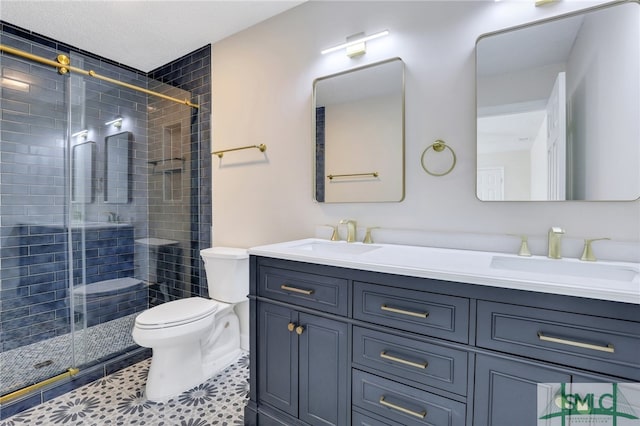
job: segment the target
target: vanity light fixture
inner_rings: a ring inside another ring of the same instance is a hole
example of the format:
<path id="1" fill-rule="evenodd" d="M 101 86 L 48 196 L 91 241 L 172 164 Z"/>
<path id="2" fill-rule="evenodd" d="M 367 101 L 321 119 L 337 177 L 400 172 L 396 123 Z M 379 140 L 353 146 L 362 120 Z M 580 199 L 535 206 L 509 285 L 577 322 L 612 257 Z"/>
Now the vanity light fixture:
<path id="1" fill-rule="evenodd" d="M 348 56 L 351 57 L 357 56 L 366 53 L 366 42 L 378 38 L 389 35 L 389 30 L 385 30 L 368 36 L 366 36 L 362 33 L 356 34 L 347 38 L 347 42 L 321 51 L 321 54 L 325 54 L 345 49 Z"/>
<path id="2" fill-rule="evenodd" d="M 112 125 L 118 129 L 120 129 L 122 126 L 123 119 L 121 116 L 117 116 L 114 120 L 109 121 L 105 123 L 105 127 L 106 126 Z"/>
<path id="3" fill-rule="evenodd" d="M 73 137 L 81 137 L 84 139 L 86 139 L 88 135 L 89 131 L 86 129 L 84 129 L 70 135 Z"/>
<path id="4" fill-rule="evenodd" d="M 554 3 L 557 1 L 555 0 L 535 0 L 535 6 L 537 7 L 549 4 Z"/>

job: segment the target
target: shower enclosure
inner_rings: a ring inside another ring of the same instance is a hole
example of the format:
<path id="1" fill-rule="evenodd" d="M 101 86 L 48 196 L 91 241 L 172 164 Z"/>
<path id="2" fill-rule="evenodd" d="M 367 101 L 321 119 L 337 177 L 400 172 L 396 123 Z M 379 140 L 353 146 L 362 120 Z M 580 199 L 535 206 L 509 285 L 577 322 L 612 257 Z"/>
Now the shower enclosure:
<path id="1" fill-rule="evenodd" d="M 198 206 L 193 205 L 199 194 L 201 115 L 198 111 L 199 96 L 154 80 L 143 73 L 73 50 L 61 57 L 57 44 L 24 37 L 4 24 L 0 42 L 5 49 L 1 55 L 0 196 L 0 404 L 21 396 L 20 390 L 53 378 L 70 376 L 138 348 L 130 337 L 135 314 L 161 302 L 194 295 L 203 295 L 198 281 L 200 264 L 197 254 L 200 244 Z M 61 63 L 69 59 L 68 67 L 56 67 L 7 50 L 11 48 Z"/>

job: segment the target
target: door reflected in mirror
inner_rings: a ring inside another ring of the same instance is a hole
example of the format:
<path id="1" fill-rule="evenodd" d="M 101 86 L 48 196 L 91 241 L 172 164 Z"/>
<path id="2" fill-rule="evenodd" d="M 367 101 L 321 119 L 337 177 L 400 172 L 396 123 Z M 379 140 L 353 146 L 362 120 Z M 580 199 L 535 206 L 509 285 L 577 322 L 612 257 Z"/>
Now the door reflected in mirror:
<path id="1" fill-rule="evenodd" d="M 313 86 L 314 112 L 315 179 L 314 194 L 316 201 L 328 203 L 349 202 L 398 202 L 404 198 L 404 65 L 400 57 L 316 79 Z"/>
<path id="2" fill-rule="evenodd" d="M 633 200 L 640 197 L 640 6 L 637 1 L 602 6 L 479 37 L 476 47 L 477 71 L 477 197 L 484 201 L 606 200 Z"/>
<path id="3" fill-rule="evenodd" d="M 105 167 L 104 190 L 104 199 L 105 203 L 128 203 L 131 199 L 132 164 L 131 145 L 133 140 L 133 136 L 131 132 L 124 132 L 112 135 L 105 138 Z"/>

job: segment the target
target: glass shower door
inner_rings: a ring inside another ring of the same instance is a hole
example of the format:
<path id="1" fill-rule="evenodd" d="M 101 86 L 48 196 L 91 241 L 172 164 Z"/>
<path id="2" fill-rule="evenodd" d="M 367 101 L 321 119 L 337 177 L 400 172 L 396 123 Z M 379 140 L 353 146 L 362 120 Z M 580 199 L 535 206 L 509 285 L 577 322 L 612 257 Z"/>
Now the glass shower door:
<path id="1" fill-rule="evenodd" d="M 0 400 L 15 391 L 60 376 L 67 376 L 70 368 L 83 370 L 127 355 L 138 348 L 130 335 L 136 315 L 150 306 L 191 295 L 200 295 L 198 269 L 202 267 L 198 254 L 198 228 L 194 229 L 194 217 L 205 213 L 198 208 L 200 173 L 200 116 L 196 109 L 165 98 L 190 99 L 192 94 L 92 56 L 71 53 L 71 65 L 122 82 L 166 94 L 159 97 L 81 73 L 60 74 L 56 69 L 19 55 L 1 53 L 0 58 L 1 85 L 0 160 Z M 61 53 L 39 43 L 2 31 L 0 44 L 54 59 Z"/>
<path id="2" fill-rule="evenodd" d="M 0 97 L 2 116 L 0 127 L 0 318 L 2 332 L 0 342 L 0 395 L 4 396 L 17 390 L 67 372 L 75 363 L 73 357 L 73 334 L 70 283 L 72 258 L 69 210 L 71 149 L 69 142 L 68 76 L 61 75 L 51 68 L 20 57 L 4 54 L 0 59 L 2 78 Z M 25 49 L 32 43 L 13 34 L 0 33 L 0 42 L 4 45 Z M 85 147 L 75 150 L 77 161 L 89 155 L 90 150 Z M 39 53 L 55 57 L 56 51 L 40 46 Z"/>

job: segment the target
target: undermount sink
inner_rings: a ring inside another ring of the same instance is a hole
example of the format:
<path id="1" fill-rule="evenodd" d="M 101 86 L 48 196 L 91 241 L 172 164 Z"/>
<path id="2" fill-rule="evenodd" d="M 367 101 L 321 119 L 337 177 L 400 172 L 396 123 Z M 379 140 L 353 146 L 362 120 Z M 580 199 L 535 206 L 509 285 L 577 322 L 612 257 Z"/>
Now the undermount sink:
<path id="1" fill-rule="evenodd" d="M 496 269 L 567 276 L 580 277 L 611 280 L 629 282 L 633 281 L 640 271 L 632 266 L 624 265 L 617 265 L 598 263 L 590 263 L 558 259 L 509 257 L 503 256 L 493 256 L 490 267 Z"/>
<path id="2" fill-rule="evenodd" d="M 307 251 L 325 255 L 329 255 L 333 254 L 338 255 L 358 255 L 378 249 L 381 246 L 357 243 L 335 242 L 309 241 L 311 242 L 291 247 L 300 250 Z"/>

